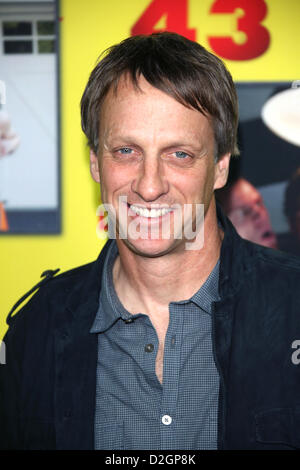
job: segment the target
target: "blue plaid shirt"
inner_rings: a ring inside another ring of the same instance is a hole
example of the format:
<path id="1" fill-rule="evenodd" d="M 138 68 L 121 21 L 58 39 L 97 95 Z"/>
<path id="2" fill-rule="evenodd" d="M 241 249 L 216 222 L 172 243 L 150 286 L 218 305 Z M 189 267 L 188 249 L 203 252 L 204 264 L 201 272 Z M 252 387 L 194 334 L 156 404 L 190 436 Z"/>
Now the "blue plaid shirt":
<path id="1" fill-rule="evenodd" d="M 115 240 L 110 246 L 105 263 L 98 309 L 91 333 L 98 335 L 98 354 L 95 422 L 95 449 L 127 450 L 197 450 L 217 448 L 217 427 L 219 376 L 213 357 L 211 331 L 211 304 L 218 299 L 219 261 L 197 293 L 187 300 L 169 303 L 170 318 L 164 348 L 163 385 L 159 381 L 155 372 L 155 360 L 159 345 L 156 332 L 148 316 L 142 313 L 131 315 L 119 301 L 113 285 L 112 270 L 118 251 Z"/>

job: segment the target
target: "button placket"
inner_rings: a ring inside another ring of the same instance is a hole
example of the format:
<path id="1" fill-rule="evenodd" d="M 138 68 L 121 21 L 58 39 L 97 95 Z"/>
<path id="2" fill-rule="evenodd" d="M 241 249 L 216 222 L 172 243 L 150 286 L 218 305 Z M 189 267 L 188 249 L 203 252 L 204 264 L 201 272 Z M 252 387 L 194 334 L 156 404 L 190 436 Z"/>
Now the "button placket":
<path id="1" fill-rule="evenodd" d="M 143 368 L 146 375 L 148 376 L 152 383 L 154 380 L 155 384 L 157 379 L 156 376 L 155 367 L 156 353 L 158 350 L 158 339 L 154 328 L 148 316 L 146 322 L 147 332 L 143 339 L 142 347 L 143 359 Z"/>
<path id="2" fill-rule="evenodd" d="M 169 448 L 172 442 L 174 428 L 176 417 L 176 407 L 179 383 L 180 361 L 181 343 L 182 339 L 183 321 L 184 316 L 182 311 L 177 312 L 176 303 L 171 303 L 169 306 L 170 318 L 169 325 L 165 341 L 164 362 L 164 379 L 163 394 L 161 404 L 161 442 L 162 448 Z M 185 308 L 182 304 L 179 309 Z"/>

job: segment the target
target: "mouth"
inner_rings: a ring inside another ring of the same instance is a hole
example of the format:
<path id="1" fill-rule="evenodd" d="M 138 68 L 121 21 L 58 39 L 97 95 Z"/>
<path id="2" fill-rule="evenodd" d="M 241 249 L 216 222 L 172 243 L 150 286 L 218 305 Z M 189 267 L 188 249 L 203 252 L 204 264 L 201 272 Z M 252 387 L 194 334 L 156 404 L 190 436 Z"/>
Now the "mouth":
<path id="1" fill-rule="evenodd" d="M 263 232 L 261 236 L 260 241 L 259 243 L 265 246 L 277 249 L 277 241 L 275 233 L 271 230 L 267 230 Z"/>
<path id="2" fill-rule="evenodd" d="M 169 213 L 173 211 L 174 209 L 168 207 L 156 206 L 148 207 L 144 207 L 132 204 L 127 203 L 127 205 L 129 209 L 129 215 L 133 216 L 137 216 L 145 218 L 156 219 L 160 217 L 162 217 Z"/>
<path id="3" fill-rule="evenodd" d="M 268 230 L 262 233 L 262 239 L 266 240 L 267 239 L 274 238 L 274 233 L 270 230 Z"/>

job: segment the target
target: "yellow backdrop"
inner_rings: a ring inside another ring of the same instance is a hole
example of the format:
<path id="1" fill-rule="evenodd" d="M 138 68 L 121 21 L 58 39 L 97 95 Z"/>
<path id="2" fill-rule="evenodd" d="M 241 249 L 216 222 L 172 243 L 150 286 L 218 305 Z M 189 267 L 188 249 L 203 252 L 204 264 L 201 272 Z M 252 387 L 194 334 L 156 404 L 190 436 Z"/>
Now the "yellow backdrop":
<path id="1" fill-rule="evenodd" d="M 80 125 L 79 102 L 90 72 L 94 66 L 97 58 L 104 49 L 130 35 L 130 31 L 147 7 L 151 4 L 151 0 L 84 0 L 86 1 L 60 0 L 60 13 L 61 66 L 60 75 L 61 99 L 60 105 L 62 121 L 61 135 L 62 183 L 62 234 L 55 236 L 5 236 L 0 239 L 1 251 L 0 282 L 1 289 L 0 306 L 0 337 L 6 330 L 5 318 L 10 308 L 21 295 L 37 282 L 42 270 L 59 268 L 63 271 L 95 259 L 104 243 L 96 236 L 96 209 L 98 202 L 99 189 L 90 177 L 88 163 L 88 153 Z M 237 19 L 251 13 L 243 11 L 243 5 L 267 4 L 267 14 L 262 23 L 269 33 L 270 42 L 265 52 L 250 60 L 225 60 L 235 80 L 244 81 L 300 80 L 300 30 L 299 26 L 300 4 L 299 0 L 248 0 L 188 0 L 184 3 L 180 0 L 154 0 L 163 4 L 172 4 L 172 8 L 187 6 L 187 27 L 196 30 L 196 40 L 212 51 L 207 37 L 231 36 L 237 44 L 242 44 L 247 38 L 245 33 L 237 31 Z M 233 8 L 234 13 L 209 13 L 213 5 L 227 4 Z M 170 24 L 167 10 L 154 25 L 155 29 L 162 29 Z"/>

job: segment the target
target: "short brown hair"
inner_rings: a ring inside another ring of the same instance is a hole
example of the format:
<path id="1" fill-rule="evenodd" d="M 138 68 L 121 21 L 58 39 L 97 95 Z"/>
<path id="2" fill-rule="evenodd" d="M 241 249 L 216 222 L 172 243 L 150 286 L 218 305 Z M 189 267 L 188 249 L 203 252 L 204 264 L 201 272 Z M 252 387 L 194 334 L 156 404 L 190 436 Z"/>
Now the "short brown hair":
<path id="1" fill-rule="evenodd" d="M 96 154 L 98 150 L 98 142 L 100 111 L 101 104 L 112 85 L 116 90 L 120 77 L 125 74 L 129 74 L 134 86 L 138 87 L 138 79 L 141 74 L 152 86 L 168 94 L 185 106 L 196 109 L 205 115 L 212 118 L 216 147 L 216 160 L 228 152 L 236 156 L 239 152 L 237 144 L 238 102 L 235 87 L 231 76 L 222 61 L 199 44 L 175 33 L 164 32 L 148 35 L 142 35 L 130 37 L 104 51 L 105 56 L 99 61 L 90 76 L 81 101 L 81 116 L 82 128 L 88 139 L 88 144 Z"/>

